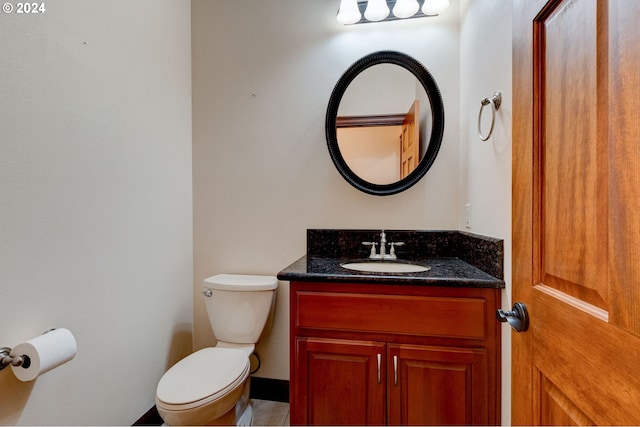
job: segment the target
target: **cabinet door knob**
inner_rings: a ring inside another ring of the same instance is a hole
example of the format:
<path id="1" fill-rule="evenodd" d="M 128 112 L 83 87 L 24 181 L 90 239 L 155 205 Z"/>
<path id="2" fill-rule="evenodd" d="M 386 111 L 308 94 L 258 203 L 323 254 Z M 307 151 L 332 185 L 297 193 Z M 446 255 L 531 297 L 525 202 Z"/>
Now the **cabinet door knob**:
<path id="1" fill-rule="evenodd" d="M 379 385 L 381 382 L 381 355 L 379 352 L 377 355 L 377 381 Z"/>

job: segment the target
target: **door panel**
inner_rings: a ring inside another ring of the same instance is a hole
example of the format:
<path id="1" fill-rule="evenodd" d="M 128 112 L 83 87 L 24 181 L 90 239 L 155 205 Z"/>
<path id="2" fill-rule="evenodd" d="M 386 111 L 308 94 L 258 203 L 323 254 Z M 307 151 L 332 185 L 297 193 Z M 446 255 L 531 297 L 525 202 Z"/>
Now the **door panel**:
<path id="1" fill-rule="evenodd" d="M 389 425 L 484 425 L 491 424 L 488 417 L 488 405 L 487 358 L 485 349 L 397 345 L 388 345 L 389 349 L 388 383 Z"/>
<path id="2" fill-rule="evenodd" d="M 540 396 L 540 425 L 559 425 L 566 426 L 593 425 L 594 423 L 586 417 L 582 411 L 557 387 L 539 372 Z"/>
<path id="3" fill-rule="evenodd" d="M 610 76 L 607 82 L 608 94 L 608 113 L 606 117 L 609 140 L 608 152 L 610 157 L 609 174 L 609 204 L 610 208 L 608 245 L 610 261 L 609 266 L 609 275 L 611 300 L 610 309 L 610 322 L 640 337 L 640 257 L 640 119 L 639 115 L 640 107 L 640 2 L 633 0 L 610 0 L 608 12 L 609 21 L 608 58 L 606 63 Z"/>
<path id="4" fill-rule="evenodd" d="M 635 373 L 640 354 L 640 152 L 638 148 L 640 95 L 640 29 L 640 3 L 636 0 L 534 0 L 525 2 L 514 1 L 513 44 L 514 97 L 513 232 L 513 299 L 527 304 L 531 320 L 528 332 L 513 335 L 513 424 L 640 424 L 640 381 Z"/>
<path id="5" fill-rule="evenodd" d="M 637 338 L 622 330 L 607 323 L 606 312 L 595 310 L 580 301 L 543 286 L 538 286 L 535 290 L 532 304 L 536 311 L 536 325 L 533 331 L 534 347 L 534 368 L 555 385 L 582 411 L 597 424 L 636 424 L 633 420 L 638 421 L 638 404 L 640 397 L 640 378 L 637 374 L 638 359 L 640 361 L 640 347 Z M 541 424 L 544 418 L 539 418 L 533 424 Z"/>
<path id="6" fill-rule="evenodd" d="M 540 189 L 541 207 L 539 245 L 542 273 L 541 282 L 602 308 L 607 309 L 606 264 L 601 262 L 605 246 L 597 243 L 606 239 L 606 205 L 601 202 L 599 183 L 599 164 L 597 129 L 597 111 L 596 0 L 561 1 L 547 14 L 538 18 L 534 27 L 539 42 L 534 53 L 540 60 L 538 70 L 541 87 L 541 127 L 537 142 L 540 146 Z"/>
<path id="7" fill-rule="evenodd" d="M 349 340 L 332 340 L 305 338 L 296 340 L 296 345 L 300 363 L 296 377 L 296 382 L 301 389 L 296 392 L 298 397 L 296 413 L 301 415 L 300 419 L 291 420 L 292 424 L 313 425 L 377 425 L 384 424 L 385 414 L 385 376 L 384 367 L 385 347 L 383 343 Z M 380 355 L 380 367 L 378 370 L 378 355 Z"/>

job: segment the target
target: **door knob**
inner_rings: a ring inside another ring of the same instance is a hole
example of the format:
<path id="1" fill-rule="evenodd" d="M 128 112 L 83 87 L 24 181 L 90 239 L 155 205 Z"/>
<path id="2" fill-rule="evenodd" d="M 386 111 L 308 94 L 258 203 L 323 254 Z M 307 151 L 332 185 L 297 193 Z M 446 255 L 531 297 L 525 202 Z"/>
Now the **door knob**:
<path id="1" fill-rule="evenodd" d="M 513 304 L 513 309 L 510 311 L 504 311 L 500 309 L 496 311 L 496 315 L 497 319 L 501 322 L 507 322 L 511 326 L 514 331 L 519 332 L 523 332 L 528 329 L 529 319 L 528 313 L 526 307 L 523 303 L 517 302 Z"/>

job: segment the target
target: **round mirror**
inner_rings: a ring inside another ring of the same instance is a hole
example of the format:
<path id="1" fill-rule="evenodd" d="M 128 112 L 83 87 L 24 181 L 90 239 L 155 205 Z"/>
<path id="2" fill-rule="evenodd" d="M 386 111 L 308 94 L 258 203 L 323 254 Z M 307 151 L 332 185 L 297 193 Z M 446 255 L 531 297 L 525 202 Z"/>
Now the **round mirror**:
<path id="1" fill-rule="evenodd" d="M 438 153 L 442 141 L 444 126 L 444 112 L 443 103 L 437 84 L 425 67 L 410 56 L 394 51 L 382 51 L 365 56 L 348 68 L 338 81 L 331 95 L 327 111 L 325 131 L 330 155 L 337 169 L 350 184 L 364 192 L 377 195 L 390 195 L 406 190 L 420 180 L 431 167 Z"/>

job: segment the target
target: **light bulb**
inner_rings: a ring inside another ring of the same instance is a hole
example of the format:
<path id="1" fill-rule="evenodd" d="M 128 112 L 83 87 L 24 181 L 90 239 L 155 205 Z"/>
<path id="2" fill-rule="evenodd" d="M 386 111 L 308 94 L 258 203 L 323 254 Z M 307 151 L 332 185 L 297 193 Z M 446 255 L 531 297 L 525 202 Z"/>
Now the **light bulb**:
<path id="1" fill-rule="evenodd" d="M 354 24 L 361 20 L 361 16 L 362 16 L 358 7 L 358 0 L 342 0 L 339 9 L 336 19 L 341 23 L 345 25 Z"/>
<path id="2" fill-rule="evenodd" d="M 438 15 L 449 7 L 449 0 L 425 0 L 425 1 L 422 7 L 422 12 L 426 15 L 432 16 L 434 15 Z"/>
<path id="3" fill-rule="evenodd" d="M 367 20 L 372 21 L 380 21 L 384 19 L 388 16 L 390 11 L 387 5 L 386 0 L 368 0 L 367 6 L 364 15 Z"/>
<path id="4" fill-rule="evenodd" d="M 418 12 L 420 6 L 419 5 L 417 0 L 397 0 L 394 7 L 392 12 L 396 17 L 401 18 L 408 18 L 414 15 Z"/>

